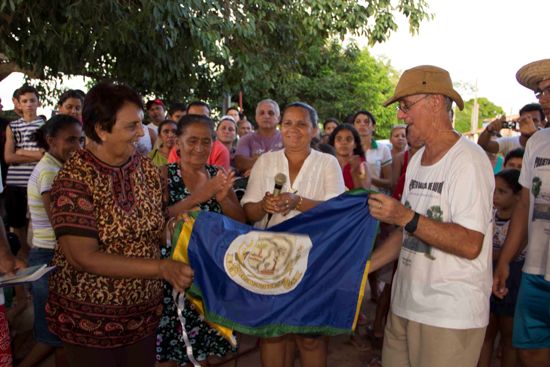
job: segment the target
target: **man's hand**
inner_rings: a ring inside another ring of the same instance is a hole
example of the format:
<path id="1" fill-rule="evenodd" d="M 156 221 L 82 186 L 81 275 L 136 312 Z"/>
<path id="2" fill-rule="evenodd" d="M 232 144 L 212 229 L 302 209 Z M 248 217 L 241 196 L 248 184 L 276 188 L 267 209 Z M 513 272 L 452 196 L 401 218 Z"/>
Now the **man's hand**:
<path id="1" fill-rule="evenodd" d="M 506 116 L 504 115 L 501 116 L 491 122 L 486 128 L 487 131 L 492 133 L 495 132 L 499 132 L 503 127 L 503 123 L 506 122 Z"/>
<path id="2" fill-rule="evenodd" d="M 414 212 L 404 206 L 398 201 L 386 195 L 374 193 L 369 196 L 368 204 L 370 212 L 375 218 L 384 223 L 393 224 L 403 227 L 413 218 Z"/>
<path id="3" fill-rule="evenodd" d="M 499 262 L 493 274 L 493 283 L 492 290 L 494 295 L 499 298 L 504 298 L 508 292 L 508 290 L 506 287 L 506 281 L 509 276 L 509 265 L 504 265 Z"/>
<path id="4" fill-rule="evenodd" d="M 530 136 L 536 132 L 538 131 L 538 129 L 535 123 L 530 115 L 526 114 L 525 114 L 518 119 L 519 127 L 519 131 L 522 135 L 526 136 Z"/>

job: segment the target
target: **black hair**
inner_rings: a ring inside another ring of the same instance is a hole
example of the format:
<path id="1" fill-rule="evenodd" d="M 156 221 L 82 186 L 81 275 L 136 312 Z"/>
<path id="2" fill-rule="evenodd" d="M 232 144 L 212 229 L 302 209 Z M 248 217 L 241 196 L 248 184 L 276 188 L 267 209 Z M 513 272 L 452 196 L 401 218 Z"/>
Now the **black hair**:
<path id="1" fill-rule="evenodd" d="M 510 189 L 516 194 L 520 192 L 522 188 L 521 184 L 519 183 L 520 171 L 516 169 L 505 169 L 495 174 L 495 179 L 498 177 L 502 178 L 507 184 Z"/>
<path id="2" fill-rule="evenodd" d="M 210 114 L 211 110 L 211 109 L 208 103 L 205 103 L 207 102 L 196 100 L 198 101 L 192 101 L 187 107 L 187 111 L 185 112 L 189 113 L 190 108 L 193 106 L 199 106 L 206 107 L 208 110 Z"/>
<path id="3" fill-rule="evenodd" d="M 138 93 L 128 86 L 124 84 L 117 84 L 110 82 L 100 82 L 89 91 L 84 100 L 82 112 L 83 127 L 86 136 L 94 142 L 101 143 L 101 140 L 95 130 L 97 124 L 101 129 L 110 133 L 116 121 L 116 114 L 125 103 L 134 103 L 141 111 L 143 108 L 143 103 L 142 99 Z"/>
<path id="4" fill-rule="evenodd" d="M 37 146 L 47 151 L 49 150 L 49 146 L 47 142 L 47 137 L 55 137 L 61 131 L 73 125 L 77 125 L 80 126 L 81 124 L 79 120 L 73 117 L 68 115 L 59 114 L 54 116 L 47 121 L 37 130 L 31 135 L 31 140 L 37 143 Z"/>
<path id="5" fill-rule="evenodd" d="M 376 125 L 376 121 L 372 113 L 366 110 L 358 110 L 353 116 L 352 122 L 354 125 L 356 117 L 362 114 L 368 116 L 373 125 Z"/>
<path id="6" fill-rule="evenodd" d="M 158 126 L 158 132 L 159 136 L 162 129 L 163 126 L 169 124 L 175 124 L 177 128 L 177 123 L 174 121 L 170 119 L 164 119 Z"/>
<path id="7" fill-rule="evenodd" d="M 171 106 L 168 112 L 169 115 L 173 115 L 175 112 L 180 111 L 187 112 L 187 106 L 183 103 L 176 102 L 176 103 L 171 104 Z"/>
<path id="8" fill-rule="evenodd" d="M 237 112 L 239 116 L 239 120 L 241 120 L 244 116 L 244 115 L 241 111 L 240 113 L 239 107 L 235 106 L 232 106 L 228 107 L 225 114 L 227 115 L 228 113 L 228 111 L 233 110 L 237 111 Z"/>
<path id="9" fill-rule="evenodd" d="M 328 144 L 324 143 L 318 143 L 315 149 L 323 153 L 329 154 L 333 156 L 336 156 L 336 152 L 334 147 Z"/>
<path id="10" fill-rule="evenodd" d="M 32 86 L 26 84 L 21 87 L 15 90 L 13 97 L 18 99 L 17 100 L 24 94 L 29 93 L 33 93 L 37 97 L 38 101 L 40 98 L 39 94 L 36 88 Z"/>
<path id="11" fill-rule="evenodd" d="M 524 154 L 525 150 L 522 148 L 517 148 L 508 152 L 505 157 L 503 165 L 506 166 L 506 164 L 510 159 L 515 158 L 519 158 L 523 159 Z"/>
<path id="12" fill-rule="evenodd" d="M 361 139 L 359 134 L 357 130 L 353 125 L 345 123 L 346 124 L 341 124 L 336 127 L 333 131 L 329 137 L 328 144 L 334 147 L 334 144 L 336 136 L 340 131 L 345 130 L 349 131 L 352 133 L 356 147 L 355 145 L 353 152 L 354 155 L 364 156 L 364 151 L 361 143 Z"/>
<path id="13" fill-rule="evenodd" d="M 176 134 L 178 137 L 184 134 L 187 127 L 194 124 L 202 124 L 208 127 L 213 138 L 215 136 L 214 127 L 214 123 L 210 118 L 203 115 L 190 114 L 181 117 L 177 124 L 177 129 Z"/>
<path id="14" fill-rule="evenodd" d="M 84 100 L 84 99 L 86 95 L 87 94 L 83 91 L 79 89 L 74 89 L 75 93 L 79 94 L 82 100 Z"/>
<path id="15" fill-rule="evenodd" d="M 331 122 L 337 124 L 335 125 L 340 125 L 340 122 L 335 118 L 327 118 L 323 123 L 323 129 L 324 131 L 326 129 L 326 125 Z"/>
<path id="16" fill-rule="evenodd" d="M 308 113 L 311 122 L 314 128 L 316 128 L 318 123 L 318 116 L 316 110 L 310 105 L 304 102 L 295 102 L 288 104 L 283 111 L 282 117 L 284 114 L 289 108 L 294 108 L 296 107 L 305 109 Z"/>
<path id="17" fill-rule="evenodd" d="M 82 91 L 74 90 L 68 90 L 63 93 L 60 96 L 57 104 L 59 106 L 63 105 L 64 102 L 70 98 L 72 98 L 79 99 L 82 103 L 85 97 L 82 95 Z"/>
<path id="18" fill-rule="evenodd" d="M 545 119 L 545 115 L 541 105 L 538 103 L 531 103 L 524 106 L 520 109 L 519 113 L 520 117 L 523 113 L 527 112 L 538 111 L 540 115 L 540 120 L 542 123 Z"/>

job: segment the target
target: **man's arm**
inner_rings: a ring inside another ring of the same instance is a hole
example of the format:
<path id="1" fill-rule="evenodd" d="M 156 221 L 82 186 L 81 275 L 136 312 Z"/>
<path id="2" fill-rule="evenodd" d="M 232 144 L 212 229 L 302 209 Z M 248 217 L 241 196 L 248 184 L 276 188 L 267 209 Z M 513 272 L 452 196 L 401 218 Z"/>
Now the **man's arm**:
<path id="1" fill-rule="evenodd" d="M 433 220 L 425 216 L 420 215 L 414 236 L 429 245 L 451 254 L 471 260 L 476 258 L 481 251 L 484 237 L 484 234 L 464 227 L 458 224 L 452 223 L 445 223 Z M 390 197 L 383 194 L 371 194 L 369 200 L 369 208 L 372 215 L 377 219 L 385 223 L 394 224 L 403 227 L 413 219 L 415 212 L 410 209 L 405 207 L 398 201 Z"/>
<path id="2" fill-rule="evenodd" d="M 386 239 L 373 253 L 370 260 L 371 264 L 369 269 L 369 273 L 372 273 L 398 258 L 401 248 L 403 237 L 403 232 L 401 228 L 398 228 L 393 231 L 390 234 Z"/>
<path id="3" fill-rule="evenodd" d="M 248 157 L 241 155 L 235 155 L 235 165 L 238 171 L 243 173 L 250 170 L 253 166 L 258 157 Z"/>
<path id="4" fill-rule="evenodd" d="M 491 139 L 492 134 L 501 130 L 502 128 L 502 123 L 507 119 L 503 116 L 493 121 L 492 121 L 480 135 L 477 142 L 484 150 L 490 153 L 495 153 L 495 154 L 499 152 L 499 143 Z"/>
<path id="5" fill-rule="evenodd" d="M 6 141 L 4 149 L 4 154 L 6 163 L 11 164 L 26 163 L 39 161 L 43 154 L 43 150 L 32 151 L 28 150 L 18 149 L 16 152 L 15 141 L 11 128 L 8 125 L 6 128 Z"/>
<path id="6" fill-rule="evenodd" d="M 502 298 L 507 294 L 506 283 L 509 273 L 509 264 L 521 250 L 525 242 L 527 235 L 530 197 L 530 190 L 524 187 L 520 194 L 520 198 L 513 212 L 506 238 L 501 251 L 497 266 L 494 272 L 493 279 L 493 293 L 498 297 Z"/>

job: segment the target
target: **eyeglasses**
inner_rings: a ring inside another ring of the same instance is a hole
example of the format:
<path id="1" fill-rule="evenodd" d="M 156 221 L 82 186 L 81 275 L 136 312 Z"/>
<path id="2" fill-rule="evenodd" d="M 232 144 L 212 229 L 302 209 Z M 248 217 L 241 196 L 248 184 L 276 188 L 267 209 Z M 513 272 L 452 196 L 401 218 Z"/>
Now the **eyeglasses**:
<path id="1" fill-rule="evenodd" d="M 539 99 L 544 96 L 546 97 L 550 97 L 550 86 L 549 86 L 545 88 L 541 90 L 541 89 L 536 90 L 535 93 L 536 98 Z"/>
<path id="2" fill-rule="evenodd" d="M 403 112 L 403 113 L 407 113 L 411 110 L 414 105 L 430 96 L 429 94 L 428 94 L 423 97 L 409 104 L 407 104 L 401 101 L 399 103 L 397 106 L 397 110 Z"/>

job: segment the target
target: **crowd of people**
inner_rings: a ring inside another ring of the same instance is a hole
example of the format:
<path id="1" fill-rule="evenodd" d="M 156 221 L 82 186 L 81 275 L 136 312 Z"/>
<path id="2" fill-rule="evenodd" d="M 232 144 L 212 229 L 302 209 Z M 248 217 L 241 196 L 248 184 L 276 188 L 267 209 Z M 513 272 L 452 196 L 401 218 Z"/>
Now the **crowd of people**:
<path id="1" fill-rule="evenodd" d="M 257 102 L 253 124 L 238 107 L 231 107 L 214 123 L 211 107 L 205 101 L 166 104 L 159 98 L 143 103 L 141 95 L 126 85 L 107 82 L 97 84 L 86 93 L 73 89 L 61 94 L 55 115 L 47 120 L 37 114 L 41 95 L 28 84 L 14 91 L 14 110 L 21 118 L 3 122 L 2 194 L 6 226 L 0 226 L 0 272 L 11 273 L 26 266 L 53 264 L 56 270 L 25 287 L 15 287 L 16 301 L 33 299 L 35 346 L 16 366 L 35 366 L 54 353 L 56 366 L 159 366 L 204 365 L 239 349 L 226 340 L 188 299 L 180 310 L 171 296 L 188 288 L 193 283 L 193 268 L 171 258 L 172 246 L 165 233 L 167 223 L 194 210 L 211 211 L 266 230 L 349 190 L 368 189 L 370 214 L 381 222 L 370 264 L 371 298 L 378 303 L 371 323 L 361 314 L 358 325 L 367 335 L 357 332 L 350 339 L 357 348 L 382 348 L 381 359 L 365 360 L 365 366 L 490 366 L 497 352 L 503 366 L 550 366 L 550 260 L 548 234 L 550 199 L 545 172 L 550 163 L 546 124 L 550 117 L 550 59 L 525 65 L 517 74 L 518 82 L 534 91 L 539 103 L 530 103 L 521 109 L 516 122 L 500 117 L 489 123 L 476 144 L 453 130 L 453 105 L 462 110 L 464 103 L 446 70 L 431 65 L 418 66 L 404 72 L 386 106 L 396 103 L 398 124 L 392 127 L 388 145 L 376 139 L 376 117 L 368 110 L 351 111 L 345 122 L 327 116 L 322 124 L 313 105 L 296 101 L 281 108 L 275 100 L 267 99 Z M 327 366 L 328 336 L 299 333 L 261 339 L 259 364 L 266 367 L 290 367 L 297 355 L 302 366 Z M 5 306 L 0 306 L 0 366 L 12 366 Z M 272 194 L 274 176 L 281 172 L 287 178 L 279 195 Z M 517 136 L 500 137 L 503 128 L 515 131 Z"/>

